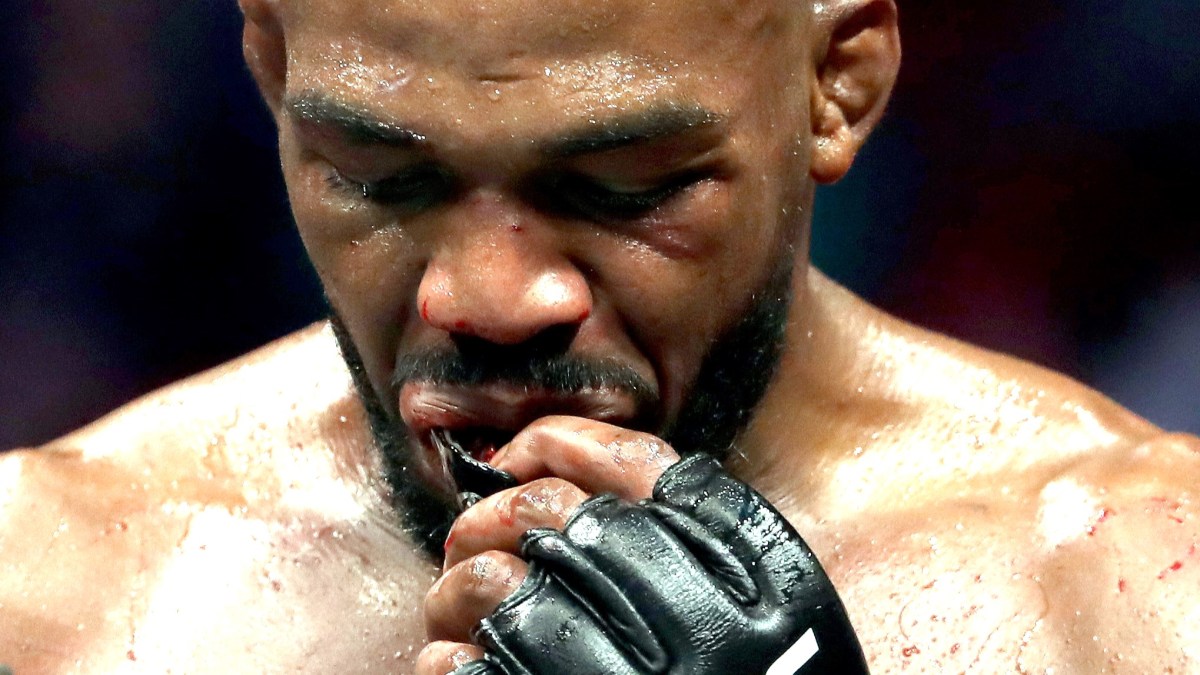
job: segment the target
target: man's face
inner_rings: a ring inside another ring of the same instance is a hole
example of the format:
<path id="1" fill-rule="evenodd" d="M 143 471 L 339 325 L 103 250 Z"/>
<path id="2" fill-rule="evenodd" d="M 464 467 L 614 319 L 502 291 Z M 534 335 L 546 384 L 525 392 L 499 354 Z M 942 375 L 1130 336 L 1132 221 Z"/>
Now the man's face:
<path id="1" fill-rule="evenodd" d="M 282 11 L 288 57 L 286 89 L 279 119 L 283 165 L 299 229 L 382 415 L 408 430 L 416 445 L 410 467 L 435 486 L 443 476 L 426 436 L 434 428 L 456 429 L 478 453 L 547 413 L 576 415 L 662 432 L 677 425 L 715 343 L 779 298 L 805 233 L 812 184 L 808 177 L 810 63 L 802 46 L 808 18 L 788 2 L 711 0 L 582 0 L 550 3 L 539 0 L 297 0 Z"/>

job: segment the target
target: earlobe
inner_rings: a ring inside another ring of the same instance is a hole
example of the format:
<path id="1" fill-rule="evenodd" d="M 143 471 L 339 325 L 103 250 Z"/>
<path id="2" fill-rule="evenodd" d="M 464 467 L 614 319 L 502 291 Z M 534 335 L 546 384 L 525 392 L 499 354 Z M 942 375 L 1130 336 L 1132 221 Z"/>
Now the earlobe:
<path id="1" fill-rule="evenodd" d="M 276 0 L 238 0 L 244 16 L 243 43 L 243 53 L 247 64 L 266 102 L 273 112 L 277 112 L 281 104 L 286 82 L 286 55 L 284 35 L 278 14 L 278 4 Z"/>
<path id="2" fill-rule="evenodd" d="M 823 53 L 817 55 L 816 85 L 812 93 L 812 122 L 813 140 L 811 174 L 817 182 L 830 183 L 841 178 L 849 169 L 856 154 L 883 114 L 898 72 L 901 52 L 895 0 L 836 0 L 825 5 L 823 13 L 817 16 L 817 28 L 825 38 Z"/>

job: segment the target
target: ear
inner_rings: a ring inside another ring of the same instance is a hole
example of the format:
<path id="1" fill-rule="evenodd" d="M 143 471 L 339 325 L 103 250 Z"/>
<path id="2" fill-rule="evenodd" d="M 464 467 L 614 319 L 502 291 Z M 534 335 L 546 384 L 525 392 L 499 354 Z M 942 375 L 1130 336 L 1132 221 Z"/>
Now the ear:
<path id="1" fill-rule="evenodd" d="M 278 10 L 278 0 L 238 0 L 244 17 L 243 42 L 244 58 L 267 104 L 274 114 L 278 112 L 285 89 L 287 62 L 284 36 Z"/>
<path id="2" fill-rule="evenodd" d="M 813 178 L 820 183 L 836 182 L 848 171 L 856 154 L 882 116 L 898 73 L 901 54 L 896 5 L 893 0 L 836 0 L 817 4 L 816 27 L 823 53 L 816 54 L 818 67 L 812 101 L 813 152 L 810 171 Z"/>

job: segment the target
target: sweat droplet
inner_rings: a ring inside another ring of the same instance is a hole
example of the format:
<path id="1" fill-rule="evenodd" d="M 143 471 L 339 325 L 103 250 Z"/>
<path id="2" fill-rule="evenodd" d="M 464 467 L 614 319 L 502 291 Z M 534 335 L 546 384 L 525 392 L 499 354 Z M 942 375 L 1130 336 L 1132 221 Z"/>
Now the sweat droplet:
<path id="1" fill-rule="evenodd" d="M 497 88 L 489 91 L 487 95 L 489 99 L 494 102 L 499 101 L 501 97 L 501 91 Z"/>

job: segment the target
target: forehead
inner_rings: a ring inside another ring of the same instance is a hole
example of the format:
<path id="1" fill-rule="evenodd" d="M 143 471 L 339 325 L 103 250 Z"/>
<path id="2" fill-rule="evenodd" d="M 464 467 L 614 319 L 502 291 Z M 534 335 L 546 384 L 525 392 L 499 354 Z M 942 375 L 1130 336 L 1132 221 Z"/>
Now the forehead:
<path id="1" fill-rule="evenodd" d="M 447 46 L 456 49 L 456 60 L 485 69 L 490 61 L 519 54 L 568 57 L 588 53 L 602 46 L 623 44 L 664 55 L 690 46 L 716 50 L 740 37 L 769 31 L 787 17 L 795 17 L 796 0 L 284 0 L 289 27 L 311 34 L 340 34 L 426 57 L 445 58 Z"/>
<path id="2" fill-rule="evenodd" d="M 643 97 L 667 87 L 723 89 L 734 96 L 739 84 L 768 64 L 779 68 L 780 50 L 795 46 L 807 13 L 796 10 L 795 0 L 284 0 L 283 16 L 289 54 L 288 92 L 315 90 L 354 100 L 391 97 L 389 93 L 434 94 L 443 86 L 447 96 L 472 94 L 462 88 L 473 87 L 494 100 L 531 82 L 552 83 L 559 99 L 566 92 L 593 107 L 624 97 Z"/>

